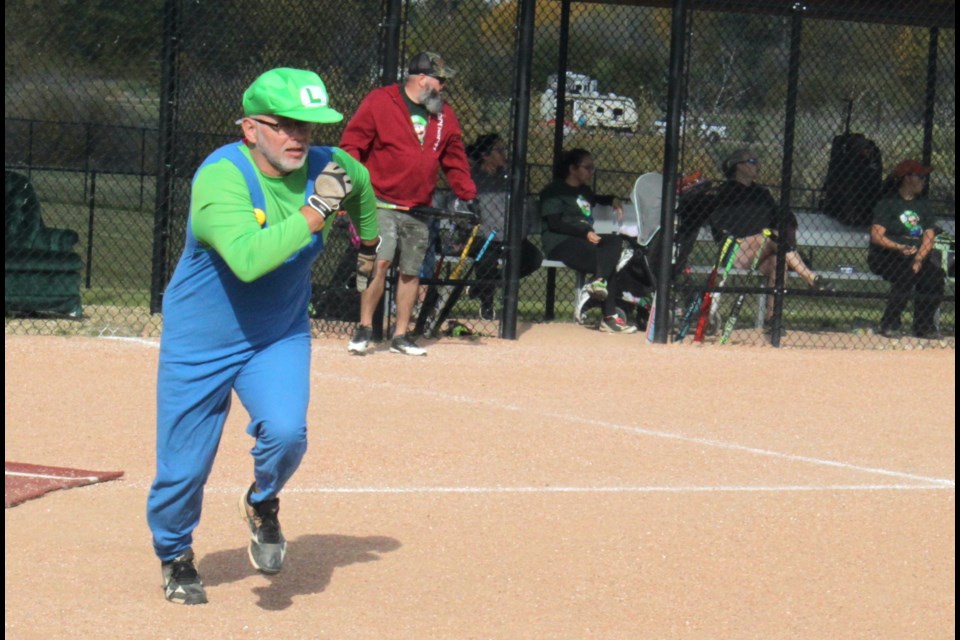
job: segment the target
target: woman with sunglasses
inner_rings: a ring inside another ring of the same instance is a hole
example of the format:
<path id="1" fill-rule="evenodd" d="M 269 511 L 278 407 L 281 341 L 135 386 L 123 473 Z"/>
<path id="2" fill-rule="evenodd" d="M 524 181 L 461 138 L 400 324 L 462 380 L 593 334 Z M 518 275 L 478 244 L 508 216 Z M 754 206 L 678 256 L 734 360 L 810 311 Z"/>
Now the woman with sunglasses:
<path id="1" fill-rule="evenodd" d="M 937 231 L 934 218 L 923 195 L 926 178 L 933 169 L 914 160 L 903 160 L 892 171 L 885 184 L 885 196 L 875 205 L 870 237 L 868 264 L 872 272 L 891 282 L 890 296 L 880 322 L 879 333 L 886 337 L 899 337 L 902 313 L 915 291 L 912 333 L 919 338 L 940 339 L 940 334 L 935 321 L 936 312 L 944 295 L 945 283 L 945 272 L 930 259 Z"/>
<path id="2" fill-rule="evenodd" d="M 758 250 L 763 252 L 757 262 L 757 267 L 766 277 L 768 286 L 775 285 L 777 246 L 777 240 L 769 239 L 764 243 L 764 229 L 776 231 L 779 227 L 778 220 L 778 205 L 768 189 L 756 183 L 759 172 L 759 159 L 748 147 L 734 150 L 721 166 L 726 181 L 719 186 L 715 194 L 710 222 L 716 238 L 725 238 L 731 235 L 741 240 L 734 264 L 735 268 L 745 269 L 750 268 Z M 795 216 L 791 214 L 787 224 L 785 240 L 787 244 L 786 261 L 788 267 L 795 272 L 814 290 L 833 291 L 833 286 L 809 269 L 796 249 L 796 232 L 798 224 Z M 770 330 L 773 311 L 773 303 L 769 298 L 766 308 L 765 330 Z"/>

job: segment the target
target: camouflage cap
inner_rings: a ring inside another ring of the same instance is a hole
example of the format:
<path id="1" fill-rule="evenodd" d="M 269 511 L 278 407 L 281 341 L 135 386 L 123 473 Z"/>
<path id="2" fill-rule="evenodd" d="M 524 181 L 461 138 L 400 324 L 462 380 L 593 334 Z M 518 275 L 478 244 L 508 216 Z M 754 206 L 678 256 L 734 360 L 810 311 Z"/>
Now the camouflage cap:
<path id="1" fill-rule="evenodd" d="M 456 74 L 456 70 L 448 66 L 439 54 L 432 52 L 421 52 L 412 58 L 409 65 L 408 71 L 411 75 L 424 74 L 444 79 L 452 79 Z"/>

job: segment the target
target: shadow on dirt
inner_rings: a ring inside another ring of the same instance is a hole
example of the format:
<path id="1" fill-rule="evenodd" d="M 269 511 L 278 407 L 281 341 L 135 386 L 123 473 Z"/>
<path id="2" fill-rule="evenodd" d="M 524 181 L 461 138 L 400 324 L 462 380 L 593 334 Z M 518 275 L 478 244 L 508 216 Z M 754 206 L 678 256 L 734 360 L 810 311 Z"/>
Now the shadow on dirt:
<path id="1" fill-rule="evenodd" d="M 265 610 L 283 610 L 291 606 L 296 596 L 323 592 L 330 582 L 335 569 L 357 563 L 372 562 L 381 559 L 381 554 L 398 549 L 402 545 L 396 539 L 382 536 L 359 537 L 340 535 L 307 535 L 288 541 L 286 564 L 282 572 L 274 576 L 266 576 L 270 581 L 270 585 L 254 587 L 253 591 L 259 598 L 257 605 Z M 202 558 L 197 567 L 206 587 L 243 580 L 256 573 L 249 561 L 246 547 L 212 553 Z"/>

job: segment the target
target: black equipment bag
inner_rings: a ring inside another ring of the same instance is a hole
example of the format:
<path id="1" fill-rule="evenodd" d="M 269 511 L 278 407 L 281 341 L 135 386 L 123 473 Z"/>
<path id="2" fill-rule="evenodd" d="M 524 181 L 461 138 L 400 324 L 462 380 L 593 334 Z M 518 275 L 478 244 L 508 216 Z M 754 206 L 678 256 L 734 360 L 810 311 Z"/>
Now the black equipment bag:
<path id="1" fill-rule="evenodd" d="M 855 226 L 868 225 L 872 218 L 873 209 L 880 196 L 882 185 L 882 161 L 880 149 L 875 142 L 858 133 L 844 133 L 834 137 L 831 148 L 830 160 L 824 187 L 823 211 L 844 224 Z"/>

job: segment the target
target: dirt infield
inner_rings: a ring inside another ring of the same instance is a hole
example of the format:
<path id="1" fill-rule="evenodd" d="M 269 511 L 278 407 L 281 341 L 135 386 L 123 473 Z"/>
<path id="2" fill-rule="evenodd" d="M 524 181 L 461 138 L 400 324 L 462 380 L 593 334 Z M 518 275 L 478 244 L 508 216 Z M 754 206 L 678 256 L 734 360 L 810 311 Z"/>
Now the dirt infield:
<path id="1" fill-rule="evenodd" d="M 121 480 L 51 493 L 5 511 L 5 634 L 7 638 L 546 639 L 743 638 L 849 639 L 951 638 L 955 633 L 955 353 L 951 350 L 849 352 L 646 344 L 641 336 L 612 336 L 570 325 L 537 325 L 523 331 L 519 340 L 439 341 L 424 359 L 379 352 L 364 358 L 347 356 L 345 340 L 314 340 L 310 445 L 305 461 L 282 495 L 281 521 L 289 541 L 288 564 L 277 577 L 258 575 L 249 565 L 236 500 L 252 478 L 244 411 L 236 402 L 209 482 L 195 549 L 211 603 L 182 608 L 165 602 L 145 520 L 145 500 L 153 469 L 157 341 L 152 339 L 5 336 L 5 447 L 7 460 L 90 469 L 124 469 Z"/>
<path id="2" fill-rule="evenodd" d="M 122 472 L 106 472 L 28 464 L 6 461 L 5 466 L 5 508 L 11 507 L 30 499 L 34 499 L 52 491 L 72 488 L 115 479 L 123 476 Z"/>

